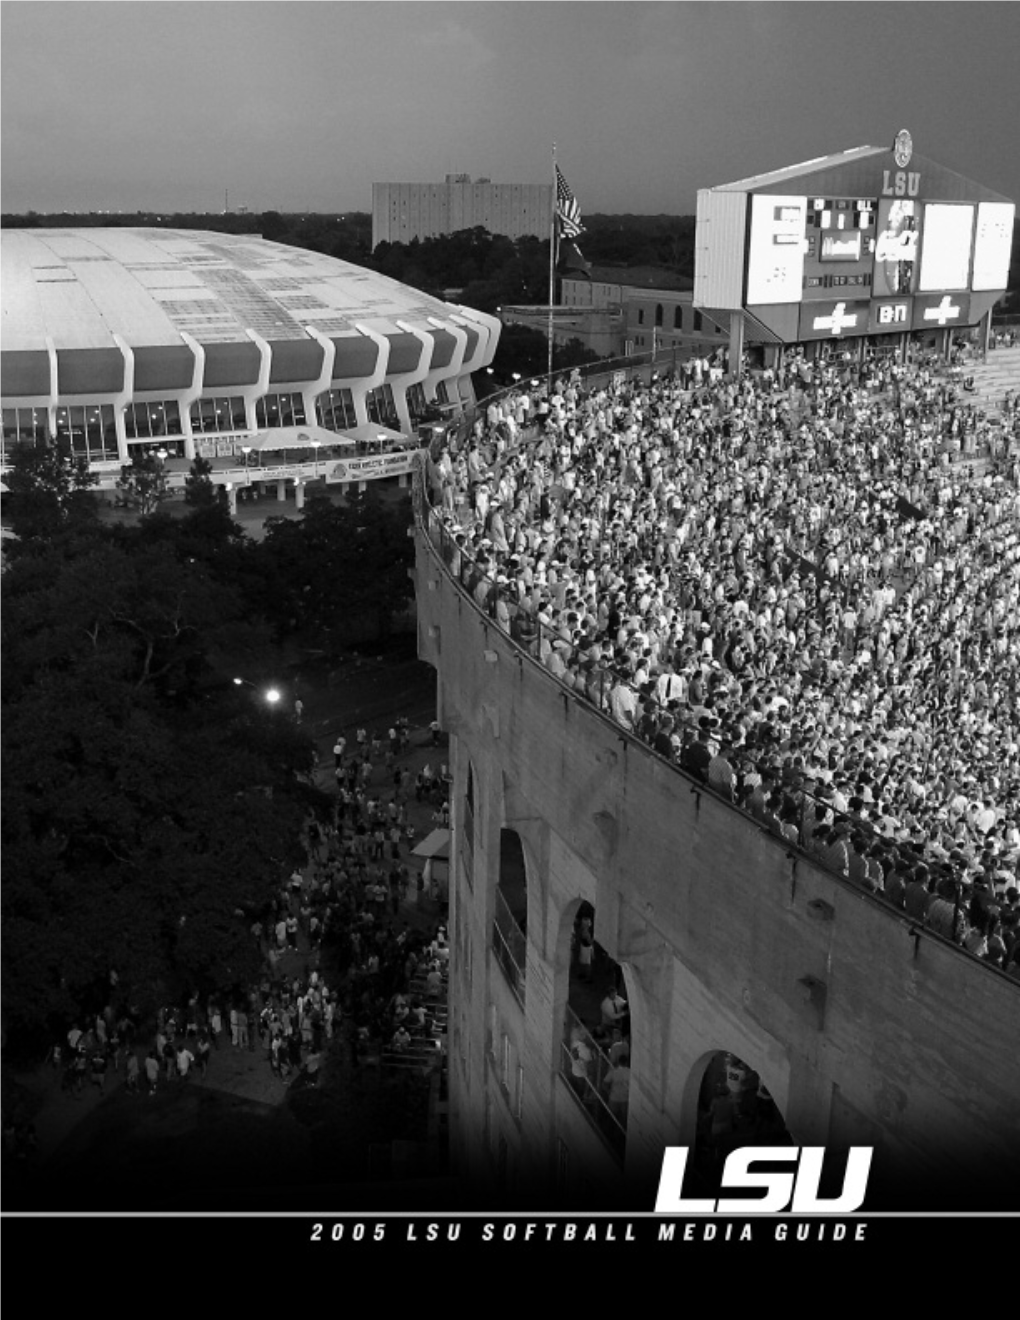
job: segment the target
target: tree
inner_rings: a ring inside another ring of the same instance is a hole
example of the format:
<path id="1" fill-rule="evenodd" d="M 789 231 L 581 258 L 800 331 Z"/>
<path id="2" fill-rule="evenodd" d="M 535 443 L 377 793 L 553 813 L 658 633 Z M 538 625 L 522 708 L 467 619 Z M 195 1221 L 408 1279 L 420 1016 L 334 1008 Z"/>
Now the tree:
<path id="1" fill-rule="evenodd" d="M 150 514 L 169 493 L 164 459 L 152 452 L 142 452 L 137 449 L 133 452 L 131 464 L 122 466 L 121 475 L 116 485 L 125 501 L 135 503 L 143 515 Z"/>
<path id="2" fill-rule="evenodd" d="M 12 530 L 21 542 L 48 538 L 66 530 L 86 525 L 95 520 L 97 509 L 95 497 L 90 490 L 99 479 L 89 472 L 87 459 L 81 456 L 72 457 L 54 444 L 14 448 L 11 468 L 4 479 L 9 493 L 7 510 Z"/>
<path id="3" fill-rule="evenodd" d="M 225 488 L 212 482 L 211 475 L 213 468 L 209 460 L 201 456 L 196 456 L 191 465 L 188 476 L 185 481 L 185 502 L 189 505 L 197 507 L 208 507 L 214 505 L 228 506 L 229 502 Z"/>
<path id="4" fill-rule="evenodd" d="M 307 631 L 335 646 L 367 636 L 378 637 L 389 634 L 394 616 L 408 607 L 414 591 L 407 572 L 413 564 L 413 545 L 407 534 L 411 523 L 410 499 L 404 499 L 396 506 L 385 504 L 371 489 L 344 507 L 321 497 L 308 500 L 301 520 L 269 519 L 265 539 L 259 549 L 265 587 L 262 607 L 281 631 Z"/>
<path id="5" fill-rule="evenodd" d="M 247 928 L 301 855 L 298 837 L 305 813 L 323 806 L 305 778 L 312 766 L 312 745 L 288 722 L 253 704 L 229 683 L 215 685 L 211 656 L 217 645 L 239 645 L 247 605 L 200 562 L 181 561 L 158 519 L 155 526 L 79 535 L 72 554 L 59 538 L 14 561 L 3 577 L 3 713 L 4 955 L 2 967 L 6 1023 L 16 1038 L 27 1039 L 78 1013 L 100 1010 L 109 998 L 111 967 L 131 1005 L 146 1012 L 161 995 L 228 985 L 257 973 L 259 959 Z"/>

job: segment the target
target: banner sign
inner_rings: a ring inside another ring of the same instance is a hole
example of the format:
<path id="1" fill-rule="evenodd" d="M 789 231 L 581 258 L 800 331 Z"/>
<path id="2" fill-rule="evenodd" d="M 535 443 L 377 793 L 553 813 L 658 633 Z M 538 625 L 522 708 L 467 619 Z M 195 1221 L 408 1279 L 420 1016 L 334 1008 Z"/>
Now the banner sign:
<path id="1" fill-rule="evenodd" d="M 912 298 L 905 299 L 873 301 L 870 305 L 868 325 L 868 333 L 873 334 L 904 332 L 910 329 L 912 314 Z"/>
<path id="2" fill-rule="evenodd" d="M 822 302 L 806 304 L 801 307 L 799 339 L 804 340 L 861 335 L 867 332 L 869 313 L 869 302 L 861 300 L 848 300 L 829 303 Z"/>
<path id="3" fill-rule="evenodd" d="M 314 470 L 311 464 L 299 464 L 268 466 L 253 466 L 214 471 L 210 478 L 217 484 L 229 483 L 237 487 L 285 479 L 314 479 Z M 320 465 L 320 476 L 324 474 L 324 465 Z"/>
<path id="4" fill-rule="evenodd" d="M 970 295 L 957 293 L 919 295 L 914 302 L 913 330 L 953 328 L 970 324 Z"/>
<path id="5" fill-rule="evenodd" d="M 384 477 L 407 475 L 412 471 L 412 456 L 404 450 L 400 452 L 325 462 L 323 466 L 323 473 L 328 483 L 372 480 Z"/>

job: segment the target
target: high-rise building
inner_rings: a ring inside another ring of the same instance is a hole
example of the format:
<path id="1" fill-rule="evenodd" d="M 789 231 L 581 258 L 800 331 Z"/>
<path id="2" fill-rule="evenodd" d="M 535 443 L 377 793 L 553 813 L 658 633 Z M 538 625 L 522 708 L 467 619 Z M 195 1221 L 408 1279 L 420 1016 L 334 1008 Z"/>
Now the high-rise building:
<path id="1" fill-rule="evenodd" d="M 487 177 L 473 181 L 467 174 L 451 174 L 441 183 L 373 183 L 373 249 L 382 242 L 403 243 L 446 235 L 476 227 L 514 239 L 526 236 L 549 238 L 552 213 L 552 184 L 493 184 Z"/>

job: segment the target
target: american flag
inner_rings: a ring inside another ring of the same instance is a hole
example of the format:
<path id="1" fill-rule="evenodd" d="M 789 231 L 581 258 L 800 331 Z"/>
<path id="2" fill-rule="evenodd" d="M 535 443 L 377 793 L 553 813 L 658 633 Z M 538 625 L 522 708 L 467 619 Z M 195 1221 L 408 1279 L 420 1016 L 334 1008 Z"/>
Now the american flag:
<path id="1" fill-rule="evenodd" d="M 560 228 L 560 237 L 573 238 L 585 233 L 585 229 L 581 222 L 579 206 L 558 165 L 555 167 L 556 183 L 556 213 Z"/>

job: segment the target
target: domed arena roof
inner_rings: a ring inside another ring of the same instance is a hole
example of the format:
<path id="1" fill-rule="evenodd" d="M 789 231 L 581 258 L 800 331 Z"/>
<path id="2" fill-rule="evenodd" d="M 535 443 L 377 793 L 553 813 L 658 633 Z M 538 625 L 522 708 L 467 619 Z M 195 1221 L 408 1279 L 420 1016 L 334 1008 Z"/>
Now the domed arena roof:
<path id="1" fill-rule="evenodd" d="M 454 347 L 468 335 L 458 360 L 471 371 L 491 360 L 498 334 L 497 319 L 431 297 L 387 277 L 332 257 L 244 235 L 156 228 L 91 228 L 83 229 L 11 229 L 2 233 L 2 298 L 3 396 L 23 398 L 52 393 L 51 360 L 56 353 L 60 396 L 117 389 L 115 360 L 142 350 L 140 366 L 150 368 L 185 344 L 200 345 L 221 361 L 265 344 L 271 349 L 273 381 L 309 379 L 311 359 L 330 341 L 335 347 L 333 377 L 360 376 L 386 351 L 385 378 L 416 370 L 426 337 L 432 338 L 431 367 L 435 369 L 454 358 Z"/>
<path id="2" fill-rule="evenodd" d="M 396 332 L 395 318 L 419 320 L 449 316 L 451 306 L 384 276 L 328 256 L 267 241 L 255 236 L 168 229 L 101 228 L 74 230 L 32 229 L 4 231 L 2 241 L 3 333 L 5 350 L 42 349 L 48 337 L 59 347 L 107 347 L 114 332 L 134 346 L 178 343 L 181 330 L 204 342 L 228 342 L 244 338 L 249 328 L 266 340 L 302 339 L 307 325 L 327 335 L 349 333 L 360 323 L 387 334 Z"/>

